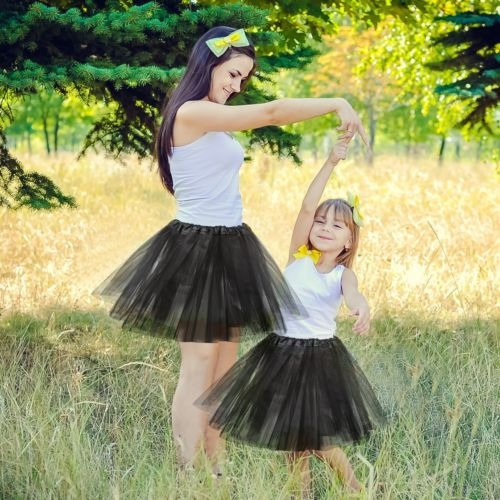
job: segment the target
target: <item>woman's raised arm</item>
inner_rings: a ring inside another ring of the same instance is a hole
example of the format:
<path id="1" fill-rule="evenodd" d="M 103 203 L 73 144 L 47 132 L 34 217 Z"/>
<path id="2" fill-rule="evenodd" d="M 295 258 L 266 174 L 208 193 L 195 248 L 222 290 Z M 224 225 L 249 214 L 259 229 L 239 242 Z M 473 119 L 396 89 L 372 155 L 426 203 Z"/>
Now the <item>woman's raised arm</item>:
<path id="1" fill-rule="evenodd" d="M 272 125 L 279 126 L 302 121 L 318 116 L 333 112 L 337 113 L 341 121 L 340 130 L 344 130 L 352 134 L 359 133 L 363 141 L 368 144 L 367 136 L 358 116 L 350 104 L 344 98 L 283 98 L 264 103 L 234 106 L 215 103 L 207 100 L 188 101 L 179 108 L 176 118 L 185 125 L 196 129 L 201 133 L 212 131 L 235 131 L 252 129 Z"/>

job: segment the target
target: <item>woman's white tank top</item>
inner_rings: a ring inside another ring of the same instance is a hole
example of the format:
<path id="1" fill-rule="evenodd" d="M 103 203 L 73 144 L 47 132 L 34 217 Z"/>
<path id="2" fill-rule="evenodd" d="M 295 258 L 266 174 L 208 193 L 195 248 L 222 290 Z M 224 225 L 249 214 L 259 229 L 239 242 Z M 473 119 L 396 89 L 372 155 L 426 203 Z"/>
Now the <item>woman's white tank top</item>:
<path id="1" fill-rule="evenodd" d="M 342 299 L 341 279 L 344 269 L 344 265 L 338 265 L 328 273 L 321 273 L 317 270 L 311 257 L 307 256 L 296 260 L 286 267 L 283 273 L 288 283 L 298 297 L 308 315 L 307 317 L 299 317 L 284 313 L 285 318 L 286 332 L 276 332 L 287 337 L 300 338 L 316 338 L 320 339 L 331 338 L 336 334 L 336 318 Z"/>
<path id="2" fill-rule="evenodd" d="M 172 148 L 173 152 L 169 159 L 170 166 L 177 205 L 177 211 L 176 218 L 183 222 L 208 226 L 236 226 L 242 224 L 242 203 L 239 188 L 239 171 L 244 159 L 244 151 L 241 145 L 229 134 L 225 132 L 208 132 L 189 144 Z"/>

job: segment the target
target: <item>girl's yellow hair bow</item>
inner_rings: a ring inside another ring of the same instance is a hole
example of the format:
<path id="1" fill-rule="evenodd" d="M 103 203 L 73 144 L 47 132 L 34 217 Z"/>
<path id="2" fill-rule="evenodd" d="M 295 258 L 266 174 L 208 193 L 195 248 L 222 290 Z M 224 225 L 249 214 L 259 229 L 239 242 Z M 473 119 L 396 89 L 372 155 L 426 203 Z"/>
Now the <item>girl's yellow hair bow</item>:
<path id="1" fill-rule="evenodd" d="M 250 44 L 243 29 L 239 29 L 234 31 L 228 35 L 224 37 L 217 37 L 206 40 L 206 43 L 212 52 L 218 57 L 225 53 L 227 49 L 231 46 L 237 47 L 241 47 L 250 45 Z"/>
<path id="2" fill-rule="evenodd" d="M 314 264 L 316 264 L 321 256 L 321 252 L 315 249 L 309 250 L 306 245 L 302 245 L 293 255 L 296 259 L 300 259 L 308 256 L 313 260 Z"/>
<path id="3" fill-rule="evenodd" d="M 347 201 L 353 210 L 353 219 L 356 224 L 360 227 L 363 225 L 363 217 L 360 210 L 360 200 L 358 195 L 354 195 L 350 192 L 347 193 L 348 199 Z"/>

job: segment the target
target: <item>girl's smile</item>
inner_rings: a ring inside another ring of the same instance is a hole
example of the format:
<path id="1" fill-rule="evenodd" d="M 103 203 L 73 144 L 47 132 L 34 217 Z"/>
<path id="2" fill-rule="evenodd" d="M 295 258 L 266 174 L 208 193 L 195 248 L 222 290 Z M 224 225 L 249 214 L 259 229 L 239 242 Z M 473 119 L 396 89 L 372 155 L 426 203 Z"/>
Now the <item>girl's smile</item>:
<path id="1" fill-rule="evenodd" d="M 345 248 L 350 246 L 351 242 L 351 232 L 344 221 L 336 216 L 333 209 L 329 208 L 324 214 L 317 214 L 314 220 L 309 236 L 309 240 L 313 247 L 322 252 L 333 253 L 339 254 Z"/>

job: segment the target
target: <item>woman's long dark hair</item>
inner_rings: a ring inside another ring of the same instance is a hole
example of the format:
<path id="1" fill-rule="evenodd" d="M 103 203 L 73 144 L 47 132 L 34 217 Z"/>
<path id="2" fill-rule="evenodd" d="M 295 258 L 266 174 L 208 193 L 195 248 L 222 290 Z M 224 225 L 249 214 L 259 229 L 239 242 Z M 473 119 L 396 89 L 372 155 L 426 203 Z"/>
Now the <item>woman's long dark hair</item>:
<path id="1" fill-rule="evenodd" d="M 172 153 L 172 143 L 173 127 L 176 114 L 182 104 L 191 100 L 199 100 L 208 95 L 210 89 L 212 72 L 215 67 L 223 63 L 237 54 L 244 54 L 254 59 L 254 65 L 247 78 L 241 87 L 240 92 L 244 90 L 250 77 L 255 71 L 255 48 L 251 45 L 244 47 L 230 47 L 219 58 L 211 51 L 205 42 L 210 38 L 226 36 L 236 30 L 225 25 L 212 28 L 197 40 L 192 50 L 187 64 L 185 73 L 177 86 L 174 90 L 162 112 L 162 121 L 156 137 L 155 146 L 155 156 L 158 160 L 160 177 L 164 185 L 170 193 L 174 195 L 173 182 L 168 158 Z M 228 97 L 228 102 L 239 93 L 235 92 Z"/>

